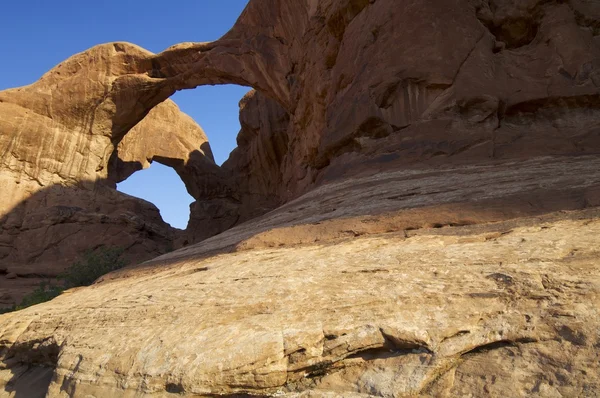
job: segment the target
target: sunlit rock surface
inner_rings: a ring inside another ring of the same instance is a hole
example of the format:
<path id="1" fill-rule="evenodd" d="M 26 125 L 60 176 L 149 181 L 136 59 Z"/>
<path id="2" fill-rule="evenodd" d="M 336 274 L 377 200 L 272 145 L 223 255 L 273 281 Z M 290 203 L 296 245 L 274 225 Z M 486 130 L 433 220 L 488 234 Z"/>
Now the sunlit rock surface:
<path id="1" fill-rule="evenodd" d="M 251 1 L 231 32 L 213 43 L 180 43 L 157 55 L 126 43 L 108 43 L 72 57 L 31 86 L 0 92 L 0 180 L 2 187 L 1 282 L 10 286 L 42 276 L 66 258 L 72 243 L 51 228 L 72 228 L 73 239 L 84 237 L 78 226 L 94 224 L 88 239 L 110 244 L 122 234 L 131 238 L 130 254 L 141 260 L 168 251 L 170 242 L 187 247 L 108 277 L 93 286 L 67 293 L 52 302 L 0 317 L 3 394 L 10 396 L 80 396 L 257 395 L 351 397 L 452 396 L 594 396 L 599 394 L 598 206 L 600 202 L 600 9 L 596 1 L 406 0 Z M 177 90 L 222 83 L 244 84 L 256 89 L 241 101 L 239 146 L 222 168 L 215 166 L 204 133 L 165 101 Z M 114 192 L 110 186 L 153 159 L 174 167 L 195 199 L 188 231 L 175 233 L 162 222 L 153 206 Z M 31 252 L 16 271 L 8 263 Z M 160 127 L 155 132 L 135 130 L 146 124 Z M 180 141 L 172 135 L 190 130 Z M 140 140 L 156 136 L 156 145 Z M 28 278 L 18 276 L 29 265 Z"/>
<path id="2" fill-rule="evenodd" d="M 198 244 L 107 276 L 93 286 L 66 293 L 51 302 L 0 317 L 0 339 L 4 370 L 0 371 L 5 396 L 25 391 L 48 396 L 167 396 L 171 393 L 202 396 L 248 394 L 263 396 L 461 396 L 592 396 L 599 392 L 600 282 L 597 270 L 600 218 L 597 208 L 550 212 L 554 209 L 579 208 L 597 197 L 599 157 L 585 157 L 577 159 L 548 158 L 489 166 L 381 174 L 325 186 L 265 216 Z M 525 210 L 540 216 L 520 217 L 527 205 L 521 198 L 537 199 L 541 207 Z M 471 197 L 476 190 L 481 199 L 457 203 L 456 198 Z M 558 170 L 572 170 L 574 174 L 560 175 Z M 418 189 L 419 195 L 401 195 Z"/>

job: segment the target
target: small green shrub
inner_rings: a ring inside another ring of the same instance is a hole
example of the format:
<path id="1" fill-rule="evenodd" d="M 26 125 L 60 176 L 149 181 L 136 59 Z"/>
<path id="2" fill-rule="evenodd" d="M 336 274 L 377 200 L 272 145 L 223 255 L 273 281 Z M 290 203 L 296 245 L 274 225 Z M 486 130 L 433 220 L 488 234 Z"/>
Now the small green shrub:
<path id="1" fill-rule="evenodd" d="M 116 247 L 102 247 L 96 250 L 89 251 L 84 254 L 83 259 L 76 262 L 67 269 L 59 278 L 64 281 L 65 288 L 69 288 L 83 286 L 89 286 L 100 277 L 108 273 L 124 267 L 127 263 L 121 257 L 123 253 L 123 249 Z"/>
<path id="2" fill-rule="evenodd" d="M 49 282 L 41 282 L 37 289 L 28 295 L 24 297 L 20 304 L 14 308 L 18 310 L 22 309 L 51 300 L 59 295 L 64 291 L 63 287 L 53 285 Z"/>
<path id="3" fill-rule="evenodd" d="M 112 271 L 122 268 L 127 264 L 125 260 L 121 258 L 124 250 L 117 247 L 105 247 L 103 246 L 95 250 L 88 251 L 84 254 L 82 259 L 74 263 L 62 274 L 57 278 L 63 283 L 59 285 L 53 285 L 49 282 L 43 282 L 31 293 L 23 298 L 20 304 L 7 309 L 0 310 L 0 314 L 22 309 L 51 300 L 59 295 L 66 289 L 83 286 L 89 286 L 100 277 Z"/>
<path id="4" fill-rule="evenodd" d="M 16 311 L 16 307 L 14 304 L 13 306 L 8 308 L 4 308 L 0 309 L 0 315 L 3 314 L 11 312 Z"/>

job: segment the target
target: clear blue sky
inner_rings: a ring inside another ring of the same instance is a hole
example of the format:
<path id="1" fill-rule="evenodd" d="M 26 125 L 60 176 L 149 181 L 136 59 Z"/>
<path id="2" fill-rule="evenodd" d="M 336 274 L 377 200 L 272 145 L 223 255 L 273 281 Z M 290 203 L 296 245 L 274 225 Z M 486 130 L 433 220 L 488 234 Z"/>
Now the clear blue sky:
<path id="1" fill-rule="evenodd" d="M 231 28 L 249 0 L 177 0 L 169 2 L 153 0 L 139 1 L 108 0 L 98 1 L 66 0 L 5 0 L 0 9 L 0 51 L 2 61 L 0 65 L 0 90 L 30 84 L 51 68 L 70 56 L 98 44 L 115 41 L 125 41 L 134 43 L 154 52 L 159 52 L 176 43 L 190 41 L 211 41 L 219 38 Z M 235 138 L 239 130 L 238 103 L 249 88 L 233 86 L 207 86 L 176 93 L 172 98 L 180 107 L 200 124 L 208 135 L 217 163 L 221 164 L 235 146 Z M 170 169 L 154 163 L 150 169 L 136 173 L 125 182 L 119 185 L 119 190 L 150 201 L 159 207 L 164 219 L 176 227 L 185 228 L 189 217 L 189 204 L 192 200 L 175 173 Z"/>

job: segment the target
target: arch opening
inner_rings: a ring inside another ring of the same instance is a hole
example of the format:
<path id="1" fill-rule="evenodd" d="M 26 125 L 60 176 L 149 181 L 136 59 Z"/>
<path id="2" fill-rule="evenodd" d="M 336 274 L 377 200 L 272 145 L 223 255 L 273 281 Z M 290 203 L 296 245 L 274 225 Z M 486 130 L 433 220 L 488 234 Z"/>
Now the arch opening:
<path id="1" fill-rule="evenodd" d="M 239 120 L 239 101 L 253 88 L 232 84 L 224 84 L 220 85 L 207 85 L 199 86 L 193 89 L 178 91 L 170 97 L 179 107 L 181 111 L 190 116 L 204 130 L 211 148 L 215 163 L 220 166 L 228 159 L 230 154 L 237 146 L 237 136 L 241 128 Z"/>
<path id="2" fill-rule="evenodd" d="M 230 154 L 237 146 L 237 137 L 241 129 L 239 114 L 240 110 L 239 106 L 240 100 L 253 88 L 232 84 L 202 86 L 177 92 L 168 99 L 172 102 L 167 112 L 159 111 L 141 121 L 136 128 L 126 135 L 119 147 L 113 154 L 111 179 L 115 183 L 118 191 L 150 202 L 158 208 L 163 220 L 175 228 L 186 230 L 190 217 L 189 205 L 195 200 L 194 185 L 202 182 L 189 174 L 200 164 L 207 162 L 214 166 L 201 166 L 217 169 L 229 158 Z M 174 110 L 183 112 L 183 116 L 172 116 Z M 173 144 L 173 141 L 180 143 L 183 147 Z M 187 120 L 182 125 L 180 120 Z"/>
<path id="3" fill-rule="evenodd" d="M 117 184 L 117 190 L 121 192 L 147 201 L 153 204 L 159 209 L 162 219 L 173 227 L 179 229 L 184 230 L 187 226 L 190 216 L 190 204 L 195 200 L 188 192 L 183 182 L 174 169 L 155 161 L 151 163 L 149 168 L 137 171 L 124 181 Z"/>

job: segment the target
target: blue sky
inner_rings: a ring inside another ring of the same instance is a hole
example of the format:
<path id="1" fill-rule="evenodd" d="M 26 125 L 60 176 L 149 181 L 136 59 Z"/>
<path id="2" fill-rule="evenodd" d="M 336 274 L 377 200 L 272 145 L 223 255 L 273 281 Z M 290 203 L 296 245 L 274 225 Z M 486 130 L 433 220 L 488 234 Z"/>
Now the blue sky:
<path id="1" fill-rule="evenodd" d="M 211 41 L 219 38 L 231 28 L 249 0 L 177 0 L 169 2 L 153 0 L 139 1 L 108 0 L 98 1 L 66 0 L 11 0 L 2 2 L 0 18 L 0 52 L 3 61 L 0 65 L 0 90 L 31 84 L 47 71 L 68 57 L 98 44 L 115 41 L 125 41 L 134 43 L 154 52 L 159 52 L 176 43 L 190 41 Z M 200 124 L 208 135 L 217 163 L 221 164 L 235 146 L 235 138 L 239 132 L 238 103 L 249 88 L 234 86 L 206 86 L 176 93 L 172 98 L 180 107 Z M 189 204 L 192 200 L 175 173 L 170 169 L 154 163 L 149 169 L 136 173 L 125 182 L 119 185 L 119 190 L 150 201 L 159 207 L 164 219 L 176 227 L 185 228 L 189 217 Z"/>

